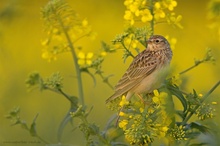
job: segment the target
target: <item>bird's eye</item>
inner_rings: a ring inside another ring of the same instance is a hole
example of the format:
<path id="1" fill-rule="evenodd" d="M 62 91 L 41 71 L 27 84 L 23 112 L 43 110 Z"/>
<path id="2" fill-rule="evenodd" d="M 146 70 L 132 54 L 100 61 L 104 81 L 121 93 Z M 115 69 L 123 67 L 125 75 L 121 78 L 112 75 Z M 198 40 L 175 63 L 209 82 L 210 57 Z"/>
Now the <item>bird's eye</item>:
<path id="1" fill-rule="evenodd" d="M 157 39 L 156 38 L 155 42 L 158 43 L 161 41 Z"/>

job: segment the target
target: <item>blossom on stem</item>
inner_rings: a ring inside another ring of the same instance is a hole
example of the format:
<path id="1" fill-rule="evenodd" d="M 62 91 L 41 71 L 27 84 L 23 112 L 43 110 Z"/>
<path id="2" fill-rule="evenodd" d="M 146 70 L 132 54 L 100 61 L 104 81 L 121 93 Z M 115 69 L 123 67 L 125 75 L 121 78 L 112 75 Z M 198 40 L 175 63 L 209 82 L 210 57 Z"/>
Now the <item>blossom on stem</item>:
<path id="1" fill-rule="evenodd" d="M 86 54 L 82 52 L 79 52 L 78 55 L 78 63 L 80 66 L 91 65 L 92 63 L 92 59 L 94 54 L 91 52 L 90 52 Z"/>

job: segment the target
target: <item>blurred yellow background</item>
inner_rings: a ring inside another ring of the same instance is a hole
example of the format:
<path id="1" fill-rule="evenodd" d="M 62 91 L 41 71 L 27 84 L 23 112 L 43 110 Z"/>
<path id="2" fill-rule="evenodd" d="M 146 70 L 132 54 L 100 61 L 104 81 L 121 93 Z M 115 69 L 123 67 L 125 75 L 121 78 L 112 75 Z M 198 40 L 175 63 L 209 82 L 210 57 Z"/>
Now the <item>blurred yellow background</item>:
<path id="1" fill-rule="evenodd" d="M 26 120 L 27 124 L 30 125 L 35 115 L 39 113 L 37 121 L 37 130 L 39 135 L 53 143 L 57 142 L 56 135 L 57 129 L 59 124 L 69 108 L 69 104 L 63 97 L 48 91 L 40 92 L 36 90 L 28 92 L 25 85 L 25 80 L 30 72 L 37 71 L 44 77 L 49 76 L 51 73 L 59 71 L 64 78 L 64 91 L 73 95 L 77 95 L 77 87 L 72 59 L 70 54 L 66 53 L 58 56 L 58 60 L 49 63 L 41 58 L 42 50 L 41 42 L 46 36 L 40 12 L 41 8 L 49 1 L 45 0 L 0 0 L 0 96 L 0 146 L 13 146 L 14 144 L 4 143 L 7 141 L 23 141 L 32 141 L 37 140 L 30 136 L 28 132 L 20 128 L 20 126 L 10 126 L 11 122 L 3 117 L 14 107 L 20 106 L 21 110 L 21 118 Z M 208 47 L 213 49 L 213 53 L 216 60 L 216 64 L 206 63 L 187 73 L 183 76 L 188 80 L 186 91 L 191 92 L 194 88 L 200 93 L 204 94 L 219 80 L 220 68 L 220 43 L 217 32 L 211 30 L 207 27 L 210 23 L 207 17 L 209 0 L 183 0 L 185 1 L 177 0 L 178 4 L 174 11 L 183 16 L 182 23 L 184 29 L 174 28 L 166 24 L 160 24 L 156 26 L 155 33 L 177 38 L 177 43 L 173 53 L 172 66 L 175 66 L 175 71 L 179 72 L 189 67 L 194 64 L 194 59 L 202 58 Z M 111 0 L 107 1 L 91 0 L 86 0 L 76 1 L 66 0 L 82 18 L 86 18 L 93 29 L 98 34 L 95 40 L 84 39 L 76 44 L 83 47 L 84 52 L 96 52 L 101 48 L 100 41 L 105 41 L 109 44 L 114 39 L 115 35 L 123 32 L 124 28 L 124 21 L 123 17 L 125 9 L 123 4 L 123 0 Z M 83 74 L 85 101 L 89 108 L 93 106 L 93 110 L 89 117 L 90 122 L 94 121 L 102 129 L 113 112 L 106 107 L 105 101 L 113 92 L 108 86 L 103 83 L 98 76 L 98 84 L 94 87 L 92 80 L 87 74 Z M 124 64 L 122 58 L 123 52 L 119 52 L 107 56 L 103 66 L 106 75 L 111 74 L 115 75 L 109 80 L 114 86 L 132 60 L 130 59 Z M 64 143 L 72 143 L 76 145 L 84 145 L 82 133 L 78 130 L 72 131 L 72 127 L 68 125 L 63 136 Z M 220 87 L 211 95 L 210 99 L 220 102 L 219 96 L 220 94 Z M 220 124 L 220 117 L 216 114 L 215 122 Z M 31 145 L 45 145 L 43 143 Z M 220 111 L 218 107 L 216 113 Z M 19 146 L 24 144 L 15 144 Z"/>

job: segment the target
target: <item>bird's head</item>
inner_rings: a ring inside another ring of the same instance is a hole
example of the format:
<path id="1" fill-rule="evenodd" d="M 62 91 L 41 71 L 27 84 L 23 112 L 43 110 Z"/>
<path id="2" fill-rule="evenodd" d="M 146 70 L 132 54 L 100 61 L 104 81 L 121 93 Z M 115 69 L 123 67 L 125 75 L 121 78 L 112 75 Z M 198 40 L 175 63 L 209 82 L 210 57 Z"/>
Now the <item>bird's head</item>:
<path id="1" fill-rule="evenodd" d="M 170 48 L 170 45 L 166 38 L 160 35 L 154 35 L 150 37 L 147 42 L 147 49 L 154 51 L 160 50 L 168 48 Z"/>

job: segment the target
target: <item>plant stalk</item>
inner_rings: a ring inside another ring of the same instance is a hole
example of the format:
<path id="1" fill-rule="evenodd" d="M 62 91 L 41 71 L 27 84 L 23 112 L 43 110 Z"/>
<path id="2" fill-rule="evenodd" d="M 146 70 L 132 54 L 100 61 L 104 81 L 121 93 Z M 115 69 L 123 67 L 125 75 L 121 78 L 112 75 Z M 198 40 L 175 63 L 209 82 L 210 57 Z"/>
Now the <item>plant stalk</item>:
<path id="1" fill-rule="evenodd" d="M 201 62 L 196 63 L 192 66 L 179 73 L 180 75 L 185 73 L 193 69 L 202 63 L 203 63 L 203 61 L 199 61 Z"/>
<path id="2" fill-rule="evenodd" d="M 71 50 L 71 52 L 73 59 L 76 72 L 77 75 L 78 87 L 79 100 L 82 106 L 84 106 L 84 100 L 83 87 L 81 73 L 78 63 L 78 61 L 76 53 L 74 48 L 73 43 L 66 29 L 65 28 L 65 27 L 61 19 L 59 19 L 60 24 L 63 30 L 65 36 L 67 40 L 69 46 Z"/>

